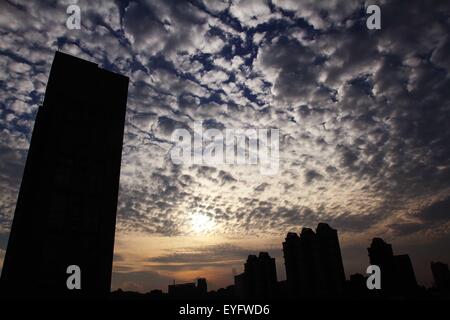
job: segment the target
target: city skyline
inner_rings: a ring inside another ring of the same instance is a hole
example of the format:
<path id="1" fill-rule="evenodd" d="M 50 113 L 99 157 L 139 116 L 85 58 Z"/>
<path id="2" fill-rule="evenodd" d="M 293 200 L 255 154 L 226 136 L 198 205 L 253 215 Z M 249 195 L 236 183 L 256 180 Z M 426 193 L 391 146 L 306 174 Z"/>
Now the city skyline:
<path id="1" fill-rule="evenodd" d="M 303 0 L 203 1 L 156 0 L 76 1 L 81 14 L 79 28 L 69 28 L 68 0 L 46 1 L 9 0 L 0 2 L 0 166 L 0 268 L 4 259 L 36 115 L 43 102 L 54 52 L 60 51 L 96 64 L 101 68 L 130 78 L 125 123 L 114 251 L 112 287 L 145 292 L 155 288 L 166 289 L 169 282 L 185 283 L 203 276 L 211 289 L 223 287 L 244 271 L 241 257 L 263 251 L 275 258 L 279 279 L 285 279 L 281 246 L 287 232 L 299 232 L 303 227 L 314 228 L 322 221 L 337 229 L 346 276 L 364 270 L 368 261 L 366 247 L 376 236 L 394 245 L 396 255 L 409 254 L 419 284 L 431 286 L 430 261 L 450 262 L 450 64 L 450 4 L 443 1 L 342 0 L 324 1 Z M 262 175 L 258 166 L 175 164 L 170 157 L 172 133 L 177 129 L 193 130 L 194 123 L 201 123 L 205 129 L 220 130 L 246 128 L 279 130 L 279 172 L 270 176 Z M 373 4 L 381 9 L 381 29 L 369 29 L 367 7 Z"/>
<path id="2" fill-rule="evenodd" d="M 303 228 L 299 234 L 288 232 L 282 245 L 284 253 L 284 264 L 288 275 L 287 279 L 280 279 L 276 276 L 280 270 L 276 269 L 275 259 L 266 252 L 248 255 L 247 260 L 243 260 L 244 271 L 234 276 L 234 282 L 222 288 L 209 290 L 207 278 L 198 278 L 191 282 L 168 284 L 167 290 L 155 289 L 143 293 L 127 291 L 119 288 L 110 294 L 115 299 L 134 299 L 138 298 L 152 300 L 170 299 L 181 300 L 185 299 L 198 300 L 212 299 L 269 300 L 307 300 L 324 298 L 365 299 L 393 298 L 398 299 L 412 298 L 417 299 L 446 298 L 450 292 L 450 270 L 447 263 L 430 261 L 429 265 L 434 281 L 433 285 L 427 288 L 417 283 L 414 269 L 408 254 L 395 255 L 392 245 L 379 238 L 373 238 L 367 249 L 369 267 L 379 267 L 379 287 L 371 289 L 368 284 L 373 282 L 369 278 L 376 273 L 368 268 L 364 272 L 352 274 L 348 277 L 345 276 L 337 231 L 325 223 L 319 223 L 315 231 L 309 228 Z"/>

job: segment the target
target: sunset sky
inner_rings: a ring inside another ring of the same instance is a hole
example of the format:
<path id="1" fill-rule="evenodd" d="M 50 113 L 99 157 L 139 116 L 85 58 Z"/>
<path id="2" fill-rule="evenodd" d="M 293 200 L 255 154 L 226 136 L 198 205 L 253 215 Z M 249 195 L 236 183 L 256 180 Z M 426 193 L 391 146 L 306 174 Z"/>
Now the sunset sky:
<path id="1" fill-rule="evenodd" d="M 102 67 L 128 76 L 130 80 L 123 151 L 114 261 L 113 288 L 143 291 L 157 288 L 166 290 L 173 281 L 186 282 L 206 276 L 210 288 L 216 289 L 233 283 L 233 274 L 241 272 L 247 255 L 267 251 L 277 259 L 277 278 L 285 279 L 281 244 L 288 231 L 300 231 L 302 227 L 316 228 L 318 222 L 326 222 L 338 230 L 346 273 L 364 272 L 369 263 L 366 250 L 373 236 L 382 237 L 394 246 L 394 252 L 410 254 L 420 284 L 431 286 L 430 261 L 450 262 L 450 4 L 445 1 L 317 1 L 311 0 L 193 1 L 19 1 L 0 1 L 0 267 L 3 259 L 37 108 L 42 103 L 54 51 L 59 50 L 96 63 Z M 172 131 L 178 128 L 191 128 L 199 120 L 205 128 L 278 128 L 280 132 L 280 171 L 274 176 L 261 175 L 258 166 L 240 165 L 203 166 L 194 164 L 176 165 L 170 159 Z M 381 9 L 381 30 L 367 30 L 365 7 L 377 3 Z M 68 30 L 66 7 L 74 2 L 81 8 L 81 30 Z"/>

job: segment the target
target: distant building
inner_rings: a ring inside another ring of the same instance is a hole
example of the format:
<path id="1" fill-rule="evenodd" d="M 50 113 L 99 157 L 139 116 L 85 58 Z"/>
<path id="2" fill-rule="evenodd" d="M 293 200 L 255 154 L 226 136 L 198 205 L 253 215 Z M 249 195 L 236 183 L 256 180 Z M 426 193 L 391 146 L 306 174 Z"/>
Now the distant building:
<path id="1" fill-rule="evenodd" d="M 285 241 L 283 244 L 283 248 L 287 281 L 289 290 L 290 296 L 294 298 L 313 296 L 317 295 L 318 291 L 318 285 L 317 272 L 319 269 L 319 262 L 317 246 L 315 239 L 315 235 L 314 231 L 308 228 L 303 228 L 300 236 L 294 233 L 288 233 Z"/>
<path id="2" fill-rule="evenodd" d="M 276 299 L 281 300 L 287 300 L 289 296 L 289 292 L 287 282 L 286 280 L 281 280 L 283 281 L 278 281 L 277 284 Z"/>
<path id="3" fill-rule="evenodd" d="M 413 267 L 409 255 L 394 255 L 391 244 L 386 243 L 382 238 L 373 238 L 371 245 L 368 249 L 370 264 L 379 266 L 381 271 L 381 291 L 387 294 L 393 294 L 412 295 L 418 288 L 418 287 Z"/>
<path id="4" fill-rule="evenodd" d="M 235 292 L 238 298 L 245 299 L 270 299 L 275 297 L 277 289 L 277 280 L 275 258 L 271 258 L 267 252 L 260 252 L 258 257 L 254 255 L 249 255 L 244 267 L 244 271 L 242 274 L 235 276 Z"/>
<path id="5" fill-rule="evenodd" d="M 345 277 L 337 231 L 324 223 L 320 223 L 316 230 L 316 234 L 311 228 L 303 228 L 300 235 L 293 233 L 288 233 L 285 241 L 283 245 L 288 291 L 290 297 L 295 298 L 325 296 L 337 296 L 343 294 L 345 282 Z"/>
<path id="6" fill-rule="evenodd" d="M 96 64 L 56 51 L 51 69 L 44 100 L 37 113 L 12 225 L 2 272 L 2 283 L 6 292 L 23 296 L 52 296 L 63 297 L 68 295 L 101 296 L 109 294 L 112 268 L 117 202 L 128 85 L 128 78 L 100 68 Z M 81 290 L 68 290 L 66 283 L 68 277 L 67 268 L 72 265 L 80 266 L 81 274 Z"/>
<path id="7" fill-rule="evenodd" d="M 441 262 L 431 262 L 431 270 L 433 275 L 434 283 L 435 287 L 440 290 L 446 291 L 450 291 L 450 273 L 448 264 L 445 264 Z"/>
<path id="8" fill-rule="evenodd" d="M 201 278 L 197 279 L 197 289 L 199 293 L 199 294 L 204 295 L 208 294 L 207 293 L 207 282 L 205 278 Z"/>
<path id="9" fill-rule="evenodd" d="M 216 291 L 213 290 L 208 292 L 208 299 L 213 300 L 227 300 L 236 299 L 235 291 L 235 287 L 234 285 L 230 285 L 225 288 L 221 288 Z"/>
<path id="10" fill-rule="evenodd" d="M 331 228 L 327 223 L 319 223 L 316 231 L 316 235 L 318 246 L 320 263 L 319 266 L 319 272 L 321 276 L 321 280 L 319 291 L 320 295 L 331 296 L 337 296 L 342 294 L 344 290 L 345 278 L 345 274 L 337 231 L 338 230 Z"/>
<path id="11" fill-rule="evenodd" d="M 346 292 L 348 297 L 354 298 L 358 298 L 365 297 L 367 294 L 368 289 L 367 288 L 366 283 L 366 279 L 364 275 L 357 273 L 356 274 L 352 274 L 346 284 L 347 285 Z"/>
<path id="12" fill-rule="evenodd" d="M 396 275 L 396 288 L 398 292 L 405 294 L 409 294 L 413 292 L 418 289 L 418 286 L 411 260 L 408 254 L 404 254 L 402 255 L 395 255 L 394 260 Z"/>
<path id="13" fill-rule="evenodd" d="M 250 291 L 246 274 L 245 275 L 245 272 L 234 276 L 234 280 L 235 292 L 236 297 L 240 299 L 245 299 L 250 296 Z"/>
<path id="14" fill-rule="evenodd" d="M 207 284 L 206 279 L 202 278 L 197 279 L 197 284 L 193 282 L 192 283 L 174 284 L 168 286 L 168 291 L 169 297 L 179 299 L 192 299 L 205 297 L 207 293 Z"/>
<path id="15" fill-rule="evenodd" d="M 368 249 L 369 259 L 371 265 L 376 265 L 380 268 L 381 272 L 381 287 L 383 291 L 388 292 L 393 292 L 395 287 L 395 274 L 396 274 L 393 250 L 391 244 L 386 243 L 383 239 L 379 238 L 373 238 L 371 245 Z"/>

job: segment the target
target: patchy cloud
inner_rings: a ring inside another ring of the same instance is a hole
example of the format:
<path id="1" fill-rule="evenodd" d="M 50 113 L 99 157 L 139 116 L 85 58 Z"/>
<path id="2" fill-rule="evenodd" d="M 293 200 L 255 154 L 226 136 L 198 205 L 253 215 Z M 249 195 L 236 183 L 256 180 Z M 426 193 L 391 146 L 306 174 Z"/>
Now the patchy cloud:
<path id="1" fill-rule="evenodd" d="M 319 221 L 327 221 L 348 236 L 383 235 L 416 240 L 435 237 L 430 230 L 444 238 L 449 234 L 448 198 L 450 194 L 450 83 L 448 57 L 450 53 L 450 6 L 442 1 L 377 1 L 382 11 L 382 30 L 367 30 L 365 23 L 365 1 L 296 1 L 292 0 L 254 1 L 80 1 L 82 30 L 68 30 L 65 26 L 67 1 L 5 1 L 0 3 L 0 69 L 0 228 L 2 236 L 9 231 L 37 108 L 42 101 L 54 51 L 58 49 L 97 63 L 102 67 L 130 76 L 129 97 L 124 141 L 117 229 L 122 234 L 142 233 L 154 236 L 194 235 L 190 225 L 190 213 L 200 212 L 214 221 L 215 233 L 225 236 L 281 235 L 304 226 L 312 227 Z M 272 177 L 261 176 L 257 167 L 225 166 L 174 165 L 170 160 L 171 134 L 177 127 L 193 131 L 193 121 L 201 121 L 205 128 L 280 128 L 280 173 Z M 119 275 L 122 282 L 145 274 Z M 158 282 L 168 280 L 153 274 L 147 276 Z"/>

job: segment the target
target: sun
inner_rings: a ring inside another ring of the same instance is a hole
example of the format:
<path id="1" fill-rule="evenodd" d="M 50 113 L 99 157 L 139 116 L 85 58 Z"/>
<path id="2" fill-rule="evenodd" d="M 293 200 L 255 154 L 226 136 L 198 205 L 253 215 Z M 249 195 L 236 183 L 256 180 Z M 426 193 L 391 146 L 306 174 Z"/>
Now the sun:
<path id="1" fill-rule="evenodd" d="M 213 230 L 215 226 L 215 222 L 208 215 L 201 213 L 193 213 L 191 216 L 191 228 L 192 232 L 199 234 L 202 233 L 207 233 Z"/>

